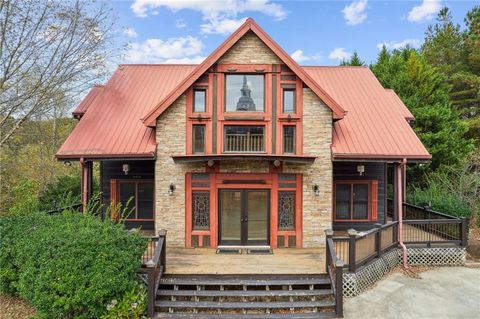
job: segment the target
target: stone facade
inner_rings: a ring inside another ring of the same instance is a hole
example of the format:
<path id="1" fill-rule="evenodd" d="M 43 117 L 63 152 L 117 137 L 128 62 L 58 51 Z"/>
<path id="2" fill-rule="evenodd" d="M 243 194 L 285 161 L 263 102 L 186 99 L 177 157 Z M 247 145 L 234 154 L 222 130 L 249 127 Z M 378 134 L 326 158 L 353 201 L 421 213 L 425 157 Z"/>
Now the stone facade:
<path id="1" fill-rule="evenodd" d="M 285 164 L 283 167 L 284 172 L 299 173 L 303 173 L 303 247 L 309 247 L 325 246 L 325 237 L 324 230 L 331 228 L 332 218 L 332 185 L 333 181 L 332 172 L 331 144 L 332 142 L 332 111 L 308 88 L 304 88 L 303 93 L 303 150 L 304 154 L 318 156 L 312 165 Z M 313 189 L 314 184 L 319 186 L 320 192 L 320 196 L 315 196 Z"/>
<path id="2" fill-rule="evenodd" d="M 172 161 L 171 154 L 185 154 L 186 130 L 186 96 L 184 94 L 165 111 L 157 120 L 156 132 L 157 150 L 157 156 L 155 166 L 155 229 L 168 229 L 168 244 L 172 246 L 177 246 L 181 247 L 185 245 L 185 173 L 205 170 L 204 164 L 177 164 Z M 176 186 L 173 196 L 168 196 L 168 190 L 171 183 Z"/>
<path id="3" fill-rule="evenodd" d="M 316 247 L 325 245 L 324 230 L 331 228 L 332 204 L 332 164 L 331 153 L 332 131 L 332 115 L 330 110 L 310 89 L 303 89 L 303 134 L 304 138 L 303 149 L 304 154 L 318 156 L 312 165 L 284 164 L 284 172 L 303 173 L 303 247 Z M 167 229 L 169 246 L 185 246 L 185 172 L 205 172 L 205 164 L 175 164 L 171 158 L 171 154 L 185 154 L 186 132 L 186 98 L 183 94 L 157 121 L 156 135 L 157 139 L 157 157 L 155 167 L 156 229 Z M 249 32 L 219 59 L 218 63 L 255 64 L 281 64 L 281 60 L 253 33 Z M 221 162 L 220 173 L 268 173 L 268 162 L 237 162 Z M 168 196 L 167 191 L 171 182 L 176 188 L 173 196 Z M 315 196 L 313 187 L 316 183 L 320 188 L 320 196 Z"/>
<path id="4" fill-rule="evenodd" d="M 279 64 L 284 63 L 252 32 L 248 32 L 231 48 L 218 60 L 218 64 Z"/>

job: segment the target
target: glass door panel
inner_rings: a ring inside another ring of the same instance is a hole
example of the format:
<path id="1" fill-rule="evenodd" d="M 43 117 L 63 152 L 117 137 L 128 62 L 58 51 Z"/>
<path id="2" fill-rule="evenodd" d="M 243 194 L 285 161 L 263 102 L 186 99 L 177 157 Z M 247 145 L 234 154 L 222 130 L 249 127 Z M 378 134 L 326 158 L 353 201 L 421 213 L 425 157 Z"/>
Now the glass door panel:
<path id="1" fill-rule="evenodd" d="M 261 190 L 263 191 L 246 191 L 247 199 L 246 219 L 247 223 L 247 245 L 268 245 L 268 227 L 269 229 L 268 214 L 269 210 L 268 205 L 269 200 L 268 191 Z"/>
<path id="2" fill-rule="evenodd" d="M 242 208 L 242 191 L 221 190 L 220 193 L 220 245 L 241 245 L 241 230 Z"/>

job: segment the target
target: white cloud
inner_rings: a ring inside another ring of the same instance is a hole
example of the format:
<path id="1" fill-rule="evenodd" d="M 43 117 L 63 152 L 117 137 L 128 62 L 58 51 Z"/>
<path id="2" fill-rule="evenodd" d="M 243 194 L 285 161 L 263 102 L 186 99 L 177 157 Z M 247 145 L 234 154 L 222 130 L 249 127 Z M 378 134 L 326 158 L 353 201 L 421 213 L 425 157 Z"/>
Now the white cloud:
<path id="1" fill-rule="evenodd" d="M 238 22 L 242 20 L 237 16 L 246 12 L 258 12 L 272 17 L 277 20 L 281 20 L 285 18 L 287 14 L 282 5 L 266 0 L 213 0 L 209 1 L 201 0 L 186 0 L 182 1 L 176 0 L 135 0 L 131 7 L 134 14 L 140 17 L 145 17 L 151 14 L 158 8 L 164 7 L 175 12 L 183 9 L 187 9 L 201 12 L 202 18 L 205 22 L 201 27 L 202 32 L 206 34 L 224 34 L 233 31 L 233 25 L 239 26 Z"/>
<path id="2" fill-rule="evenodd" d="M 299 49 L 295 51 L 290 55 L 297 63 L 303 63 L 301 62 L 309 61 L 320 60 L 320 55 L 304 55 L 304 54 L 303 50 Z"/>
<path id="3" fill-rule="evenodd" d="M 367 0 L 360 0 L 352 2 L 349 6 L 348 4 L 342 11 L 344 15 L 347 25 L 357 25 L 363 22 L 367 17 L 366 9 L 367 7 Z"/>
<path id="4" fill-rule="evenodd" d="M 179 28 L 183 28 L 187 26 L 187 22 L 185 20 L 181 19 L 177 19 L 176 22 L 176 27 Z"/>
<path id="5" fill-rule="evenodd" d="M 214 19 L 209 19 L 207 23 L 201 25 L 201 32 L 204 34 L 229 34 L 233 32 L 245 22 L 247 18 L 237 19 L 230 19 L 228 18 L 222 19 L 212 18 Z"/>
<path id="6" fill-rule="evenodd" d="M 139 35 L 137 33 L 133 28 L 129 27 L 130 28 L 126 28 L 123 30 L 123 34 L 131 38 L 135 38 Z"/>
<path id="7" fill-rule="evenodd" d="M 345 60 L 350 58 L 352 54 L 353 53 L 347 52 L 346 52 L 344 48 L 336 48 L 330 52 L 329 57 L 330 59 Z"/>
<path id="8" fill-rule="evenodd" d="M 416 48 L 420 47 L 421 43 L 422 42 L 418 39 L 404 39 L 406 40 L 398 41 L 382 42 L 377 44 L 377 47 L 380 51 L 384 45 L 388 49 L 398 49 L 406 47 L 407 45 L 411 47 Z"/>
<path id="9" fill-rule="evenodd" d="M 130 63 L 199 63 L 205 58 L 200 54 L 204 46 L 201 40 L 195 37 L 188 36 L 186 37 L 181 37 L 164 40 L 154 38 L 148 39 L 143 42 L 136 42 L 128 45 L 125 60 Z"/>
<path id="10" fill-rule="evenodd" d="M 407 17 L 408 21 L 420 23 L 432 19 L 441 8 L 441 0 L 423 0 L 421 4 L 412 8 Z"/>

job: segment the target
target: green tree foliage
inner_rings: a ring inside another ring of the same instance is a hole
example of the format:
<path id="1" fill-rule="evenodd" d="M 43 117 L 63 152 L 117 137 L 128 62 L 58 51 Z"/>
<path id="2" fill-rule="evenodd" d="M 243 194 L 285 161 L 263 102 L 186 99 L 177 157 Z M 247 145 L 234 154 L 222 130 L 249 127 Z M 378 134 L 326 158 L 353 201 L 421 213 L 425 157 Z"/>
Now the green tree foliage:
<path id="1" fill-rule="evenodd" d="M 38 185 L 34 181 L 30 180 L 22 180 L 18 185 L 13 188 L 13 193 L 15 201 L 13 206 L 9 210 L 10 214 L 18 215 L 23 214 L 21 215 L 37 212 L 39 209 L 39 200 L 37 195 L 38 191 Z"/>
<path id="2" fill-rule="evenodd" d="M 453 23 L 451 14 L 448 8 L 444 8 L 439 12 L 436 23 L 428 27 L 425 37 L 425 42 L 422 49 L 428 63 L 438 68 L 439 71 L 443 73 L 451 86 L 450 95 L 450 99 L 452 106 L 456 108 L 460 113 L 461 118 L 465 120 L 469 126 L 469 135 L 474 138 L 480 143 L 480 7 L 477 6 L 468 12 L 465 21 L 466 29 L 462 31 L 460 25 Z"/>
<path id="3" fill-rule="evenodd" d="M 75 175 L 66 175 L 60 176 L 55 180 L 47 184 L 43 192 L 40 193 L 39 198 L 39 206 L 40 210 L 47 211 L 52 210 L 58 208 L 66 207 L 73 204 L 80 203 L 81 194 L 80 183 L 80 178 L 79 173 Z"/>
<path id="4" fill-rule="evenodd" d="M 123 315 L 127 313 L 134 314 L 144 307 L 142 293 L 138 288 L 138 278 L 136 272 L 140 264 L 141 256 L 147 245 L 139 234 L 126 231 L 122 225 L 109 220 L 104 221 L 88 213 L 67 212 L 51 215 L 39 213 L 23 215 L 9 215 L 0 217 L 0 285 L 0 291 L 18 295 L 27 300 L 38 312 L 40 318 L 99 318 L 108 313 L 107 305 L 120 301 L 118 308 L 119 318 L 132 318 Z M 136 307 L 127 307 L 126 302 L 137 303 Z"/>
<path id="5" fill-rule="evenodd" d="M 468 129 L 466 124 L 459 119 L 458 115 L 451 106 L 449 100 L 449 87 L 444 75 L 428 63 L 422 54 L 411 48 L 406 48 L 389 53 L 384 47 L 379 54 L 377 62 L 370 67 L 384 87 L 393 89 L 399 96 L 416 118 L 412 126 L 424 144 L 432 155 L 432 161 L 426 166 L 426 170 L 436 170 L 442 165 L 453 165 L 462 160 L 473 148 L 471 141 L 465 138 L 465 134 Z"/>
<path id="6" fill-rule="evenodd" d="M 365 62 L 361 60 L 359 56 L 357 51 L 354 51 L 354 52 L 350 59 L 348 60 L 344 60 L 339 64 L 342 66 L 365 66 Z"/>

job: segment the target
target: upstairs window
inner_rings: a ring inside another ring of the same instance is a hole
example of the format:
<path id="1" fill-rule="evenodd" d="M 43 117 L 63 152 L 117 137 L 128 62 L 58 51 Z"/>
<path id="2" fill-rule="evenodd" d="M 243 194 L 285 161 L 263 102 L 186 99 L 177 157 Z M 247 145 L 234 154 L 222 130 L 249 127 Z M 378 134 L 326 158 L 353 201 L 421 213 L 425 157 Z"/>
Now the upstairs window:
<path id="1" fill-rule="evenodd" d="M 294 113 L 295 111 L 295 90 L 293 89 L 284 89 L 283 92 L 283 113 Z"/>
<path id="2" fill-rule="evenodd" d="M 287 125 L 283 126 L 283 153 L 286 154 L 295 154 L 295 128 L 297 127 L 290 125 Z"/>
<path id="3" fill-rule="evenodd" d="M 206 110 L 206 90 L 195 89 L 194 91 L 193 104 L 193 112 L 205 112 Z"/>
<path id="4" fill-rule="evenodd" d="M 205 153 L 205 125 L 193 125 L 193 153 Z"/>
<path id="5" fill-rule="evenodd" d="M 264 126 L 237 126 L 229 125 L 224 127 L 224 152 L 245 152 L 249 153 L 264 152 L 265 150 L 265 145 Z"/>
<path id="6" fill-rule="evenodd" d="M 264 112 L 264 75 L 236 75 L 226 75 L 225 94 L 225 110 L 228 112 Z"/>

